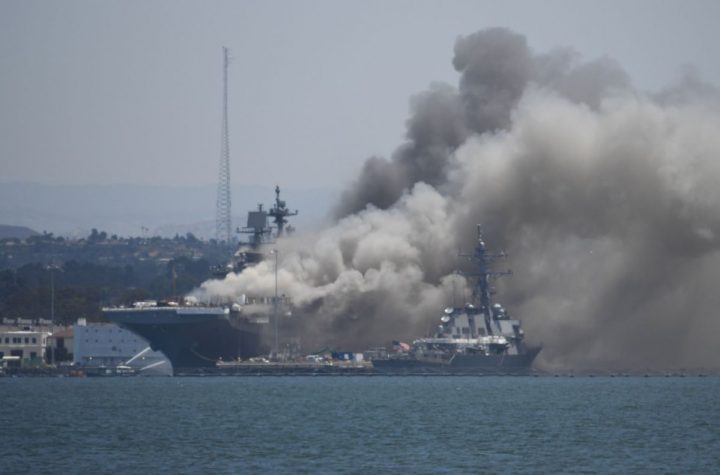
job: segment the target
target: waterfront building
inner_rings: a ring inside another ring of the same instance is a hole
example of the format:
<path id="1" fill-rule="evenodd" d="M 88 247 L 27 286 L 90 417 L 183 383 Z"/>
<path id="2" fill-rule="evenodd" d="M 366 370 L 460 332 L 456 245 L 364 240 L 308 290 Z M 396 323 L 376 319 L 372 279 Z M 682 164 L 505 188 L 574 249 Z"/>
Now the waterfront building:
<path id="1" fill-rule="evenodd" d="M 39 365 L 43 363 L 47 342 L 50 332 L 39 330 L 19 330 L 3 329 L 0 333 L 0 360 L 2 360 L 4 366 L 14 366 Z"/>
<path id="2" fill-rule="evenodd" d="M 72 327 L 66 327 L 55 331 L 48 338 L 48 342 L 46 352 L 46 359 L 49 363 L 54 364 L 66 361 L 73 361 L 74 333 Z"/>

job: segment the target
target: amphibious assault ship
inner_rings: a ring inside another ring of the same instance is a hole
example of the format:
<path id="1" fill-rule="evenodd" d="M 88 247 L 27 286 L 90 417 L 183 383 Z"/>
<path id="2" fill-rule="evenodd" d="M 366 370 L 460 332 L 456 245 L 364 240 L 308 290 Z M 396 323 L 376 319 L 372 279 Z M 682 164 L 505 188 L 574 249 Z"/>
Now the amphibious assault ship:
<path id="1" fill-rule="evenodd" d="M 107 319 L 139 335 L 148 341 L 152 350 L 162 352 L 172 364 L 175 373 L 184 369 L 214 367 L 219 361 L 231 361 L 258 356 L 269 352 L 270 318 L 274 310 L 287 304 L 284 298 L 273 296 L 248 296 L 243 295 L 238 300 L 217 305 L 201 304 L 191 296 L 180 300 L 137 302 L 131 307 L 102 308 Z M 287 217 L 296 215 L 297 211 L 291 212 L 280 198 L 280 190 L 277 186 L 275 205 L 268 212 L 259 205 L 257 211 L 248 212 L 247 226 L 237 231 L 251 236 L 248 242 L 242 242 L 228 264 L 212 269 L 214 277 L 223 278 L 230 272 L 239 272 L 262 261 L 264 257 L 261 246 L 272 242 L 273 228 L 268 222 L 271 217 L 276 229 L 274 237 L 279 237 L 286 231 Z"/>
<path id="2" fill-rule="evenodd" d="M 396 343 L 398 351 L 390 354 L 385 358 L 372 360 L 377 371 L 399 373 L 503 374 L 510 373 L 527 373 L 542 347 L 526 345 L 520 321 L 512 318 L 500 304 L 492 302 L 491 279 L 511 273 L 493 271 L 491 265 L 494 260 L 505 257 L 505 253 L 493 254 L 486 249 L 480 225 L 478 227 L 478 240 L 473 254 L 467 256 L 475 263 L 476 271 L 465 275 L 475 278 L 472 303 L 468 303 L 461 307 L 449 307 L 444 310 L 436 334 L 432 337 L 415 340 L 411 345 Z"/>

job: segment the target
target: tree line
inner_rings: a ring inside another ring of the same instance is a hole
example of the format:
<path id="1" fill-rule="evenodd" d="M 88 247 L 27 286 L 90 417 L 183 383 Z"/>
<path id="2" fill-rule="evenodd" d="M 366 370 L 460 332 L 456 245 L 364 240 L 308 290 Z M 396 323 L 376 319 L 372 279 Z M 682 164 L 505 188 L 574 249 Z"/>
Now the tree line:
<path id="1" fill-rule="evenodd" d="M 102 306 L 129 305 L 138 300 L 170 298 L 175 294 L 184 295 L 210 277 L 209 270 L 211 263 L 203 258 L 197 259 L 183 256 L 166 261 L 140 261 L 122 266 L 118 266 L 71 260 L 59 266 L 36 263 L 26 264 L 16 269 L 8 268 L 0 270 L 0 318 L 41 318 L 50 319 L 53 312 L 55 322 L 63 324 L 72 324 L 79 318 L 86 318 L 91 321 L 103 321 L 101 310 Z"/>

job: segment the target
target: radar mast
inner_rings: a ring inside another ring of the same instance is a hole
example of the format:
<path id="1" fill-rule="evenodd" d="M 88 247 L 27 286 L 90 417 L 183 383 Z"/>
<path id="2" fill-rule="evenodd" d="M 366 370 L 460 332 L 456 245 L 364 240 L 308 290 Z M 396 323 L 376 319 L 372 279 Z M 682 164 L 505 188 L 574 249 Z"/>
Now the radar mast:
<path id="1" fill-rule="evenodd" d="M 268 215 L 273 218 L 273 222 L 277 229 L 277 237 L 279 237 L 283 234 L 285 225 L 288 222 L 286 218 L 290 216 L 294 216 L 298 214 L 298 210 L 290 211 L 287 207 L 285 201 L 280 199 L 280 189 L 277 184 L 275 190 L 276 196 L 275 205 L 268 211 Z"/>
<path id="2" fill-rule="evenodd" d="M 468 277 L 475 277 L 475 284 L 473 288 L 473 303 L 479 306 L 477 309 L 484 317 L 486 330 L 490 335 L 494 334 L 492 326 L 492 322 L 496 319 L 491 299 L 491 295 L 494 293 L 490 285 L 490 279 L 506 275 L 511 275 L 512 271 L 492 271 L 492 262 L 501 258 L 506 258 L 504 251 L 497 254 L 488 253 L 482 234 L 482 227 L 479 223 L 477 226 L 477 243 L 475 248 L 473 254 L 461 254 L 461 257 L 466 257 L 475 263 L 476 268 L 474 272 L 468 272 L 462 273 Z M 475 322 L 473 317 L 473 327 Z"/>

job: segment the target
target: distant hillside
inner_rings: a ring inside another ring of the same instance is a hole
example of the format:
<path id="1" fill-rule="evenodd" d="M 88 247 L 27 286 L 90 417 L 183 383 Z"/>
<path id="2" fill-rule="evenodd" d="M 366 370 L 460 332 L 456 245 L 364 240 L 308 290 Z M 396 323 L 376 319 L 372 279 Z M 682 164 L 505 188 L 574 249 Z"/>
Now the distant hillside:
<path id="1" fill-rule="evenodd" d="M 39 233 L 29 228 L 24 226 L 20 226 L 6 225 L 0 224 L 0 239 L 10 239 L 14 238 L 19 239 L 24 239 L 39 234 Z"/>
<path id="2" fill-rule="evenodd" d="M 213 238 L 216 197 L 215 185 L 201 186 L 96 185 L 50 185 L 30 183 L 0 183 L 0 221 L 61 235 L 81 237 L 88 235 L 93 228 L 122 236 L 160 235 L 169 237 L 190 232 L 201 238 Z M 339 192 L 332 189 L 294 189 L 282 188 L 282 197 L 291 209 L 297 209 L 301 212 L 290 221 L 299 231 L 316 226 L 325 219 Z M 275 198 L 274 187 L 241 185 L 232 188 L 233 227 L 244 226 L 247 211 L 256 209 L 259 202 L 269 208 Z"/>

